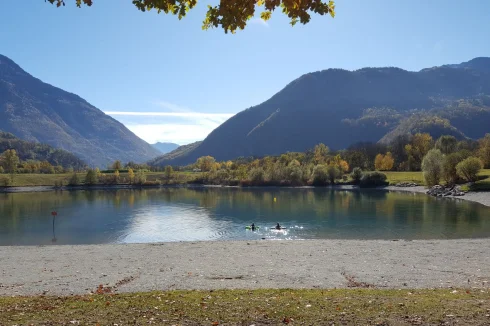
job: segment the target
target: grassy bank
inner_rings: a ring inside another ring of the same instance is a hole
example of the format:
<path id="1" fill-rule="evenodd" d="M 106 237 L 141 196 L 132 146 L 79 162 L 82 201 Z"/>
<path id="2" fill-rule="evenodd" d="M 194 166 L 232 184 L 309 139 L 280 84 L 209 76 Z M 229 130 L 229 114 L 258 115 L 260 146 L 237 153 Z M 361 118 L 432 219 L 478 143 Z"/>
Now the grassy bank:
<path id="1" fill-rule="evenodd" d="M 54 186 L 58 182 L 62 181 L 65 186 L 73 175 L 70 173 L 66 174 L 18 174 L 14 175 L 13 184 L 10 185 L 19 187 L 24 186 Z M 175 172 L 170 180 L 167 180 L 163 172 L 149 172 L 145 174 L 148 182 L 154 182 L 158 180 L 162 181 L 163 183 L 168 182 L 172 184 L 181 183 L 187 183 L 187 182 L 195 179 L 201 173 L 187 172 Z M 127 184 L 129 179 L 127 173 L 120 173 L 121 184 Z M 78 173 L 79 180 L 82 185 L 85 181 L 86 173 Z M 2 175 L 6 177 L 11 177 L 8 175 Z"/>
<path id="2" fill-rule="evenodd" d="M 422 171 L 406 172 L 405 172 L 383 171 L 382 173 L 386 174 L 387 178 L 387 180 L 391 186 L 401 182 L 413 182 L 422 185 L 426 184 L 424 179 Z"/>
<path id="3" fill-rule="evenodd" d="M 490 296 L 489 291 L 440 289 L 436 290 L 384 290 L 372 289 L 316 290 L 252 290 L 182 291 L 62 297 L 16 297 L 0 298 L 0 325 L 80 324 L 91 325 L 163 324 L 168 325 L 252 325 L 279 325 L 290 324 L 295 325 L 343 324 L 382 325 L 419 325 L 423 324 L 440 325 L 481 325 L 490 323 Z"/>
<path id="4" fill-rule="evenodd" d="M 490 191 L 490 169 L 485 169 L 479 174 L 482 179 L 481 179 L 474 184 L 471 188 L 472 191 Z"/>

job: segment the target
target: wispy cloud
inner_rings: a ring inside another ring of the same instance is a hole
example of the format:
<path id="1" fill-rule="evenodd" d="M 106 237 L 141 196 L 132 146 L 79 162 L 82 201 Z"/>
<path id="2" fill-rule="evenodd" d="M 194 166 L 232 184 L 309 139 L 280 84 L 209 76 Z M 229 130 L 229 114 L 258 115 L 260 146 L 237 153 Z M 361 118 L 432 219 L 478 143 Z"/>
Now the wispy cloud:
<path id="1" fill-rule="evenodd" d="M 166 111 L 106 111 L 105 113 L 117 119 L 138 136 L 148 142 L 153 143 L 158 141 L 167 142 L 172 142 L 180 144 L 185 144 L 204 139 L 212 131 L 235 114 L 229 113 L 212 113 L 196 112 L 186 107 L 162 101 L 152 103 Z"/>
<path id="2" fill-rule="evenodd" d="M 235 114 L 223 113 L 213 113 L 191 112 L 150 112 L 128 111 L 106 111 L 105 113 L 112 116 L 163 116 L 170 117 L 193 118 L 229 118 Z"/>
<path id="3" fill-rule="evenodd" d="M 269 27 L 269 23 L 268 22 L 263 20 L 263 19 L 256 17 L 257 18 L 252 18 L 250 21 L 250 23 L 264 26 L 265 27 Z"/>

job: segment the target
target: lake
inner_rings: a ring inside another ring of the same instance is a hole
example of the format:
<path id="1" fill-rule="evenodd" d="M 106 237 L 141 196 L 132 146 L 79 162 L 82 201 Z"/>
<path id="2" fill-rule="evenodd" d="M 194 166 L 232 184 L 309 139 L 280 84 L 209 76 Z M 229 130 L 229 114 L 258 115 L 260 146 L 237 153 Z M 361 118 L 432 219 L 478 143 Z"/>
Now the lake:
<path id="1" fill-rule="evenodd" d="M 480 204 L 465 201 L 431 197 L 421 194 L 368 190 L 294 189 L 278 188 L 262 189 L 212 188 L 168 188 L 162 189 L 69 191 L 0 194 L 0 245 L 92 244 L 113 243 L 142 243 L 172 241 L 282 239 L 294 240 L 309 239 L 433 239 L 478 238 L 490 237 L 490 209 Z M 281 233 L 270 229 L 278 222 L 287 229 Z M 244 228 L 253 222 L 261 229 L 253 232 Z M 54 220 L 51 214 L 52 210 L 58 214 Z"/>

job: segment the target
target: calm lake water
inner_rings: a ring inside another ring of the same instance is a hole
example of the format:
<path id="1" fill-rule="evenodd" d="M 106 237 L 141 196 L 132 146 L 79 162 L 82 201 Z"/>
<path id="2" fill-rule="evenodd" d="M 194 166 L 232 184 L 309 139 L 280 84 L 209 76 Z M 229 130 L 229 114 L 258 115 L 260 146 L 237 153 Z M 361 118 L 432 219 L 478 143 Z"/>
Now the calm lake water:
<path id="1" fill-rule="evenodd" d="M 139 243 L 171 241 L 269 239 L 433 239 L 490 237 L 490 209 L 482 205 L 461 200 L 439 199 L 420 194 L 366 190 L 294 189 L 249 189 L 213 188 L 175 189 L 69 191 L 34 193 L 0 194 L 0 245 L 82 244 L 121 243 Z M 262 228 L 256 232 L 245 230 L 245 226 L 253 222 Z M 270 229 L 278 222 L 288 229 L 284 232 L 278 232 Z M 53 232 L 52 211 L 58 211 Z"/>

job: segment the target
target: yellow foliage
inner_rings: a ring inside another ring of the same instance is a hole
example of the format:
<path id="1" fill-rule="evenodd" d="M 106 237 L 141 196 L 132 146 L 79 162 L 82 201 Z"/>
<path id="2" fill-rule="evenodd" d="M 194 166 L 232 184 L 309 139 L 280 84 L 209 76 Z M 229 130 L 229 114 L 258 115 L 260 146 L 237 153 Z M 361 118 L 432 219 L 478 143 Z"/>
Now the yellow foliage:
<path id="1" fill-rule="evenodd" d="M 388 171 L 392 169 L 394 165 L 394 158 L 393 158 L 391 153 L 389 152 L 385 155 L 381 154 L 377 154 L 375 158 L 375 169 L 379 171 Z"/>
<path id="2" fill-rule="evenodd" d="M 293 25 L 298 22 L 305 24 L 309 22 L 311 18 L 311 13 L 315 13 L 323 16 L 328 14 L 333 18 L 335 15 L 335 3 L 331 0 L 327 2 L 324 0 L 251 0 L 229 1 L 219 1 L 219 4 L 215 6 L 209 5 L 202 27 L 203 30 L 215 27 L 221 27 L 226 32 L 235 33 L 237 29 L 244 29 L 248 21 L 254 17 L 255 13 L 256 7 L 263 6 L 266 10 L 260 14 L 261 19 L 266 20 L 270 19 L 273 11 L 277 8 L 290 19 L 290 24 Z M 133 5 L 143 12 L 155 9 L 159 13 L 172 14 L 181 19 L 187 15 L 187 13 L 197 5 L 197 0 L 132 0 Z M 103 2 L 103 0 L 74 0 L 75 4 L 80 7 L 84 4 L 91 7 L 94 1 L 98 1 Z M 57 7 L 63 7 L 68 0 L 47 0 L 52 4 L 56 4 Z"/>

